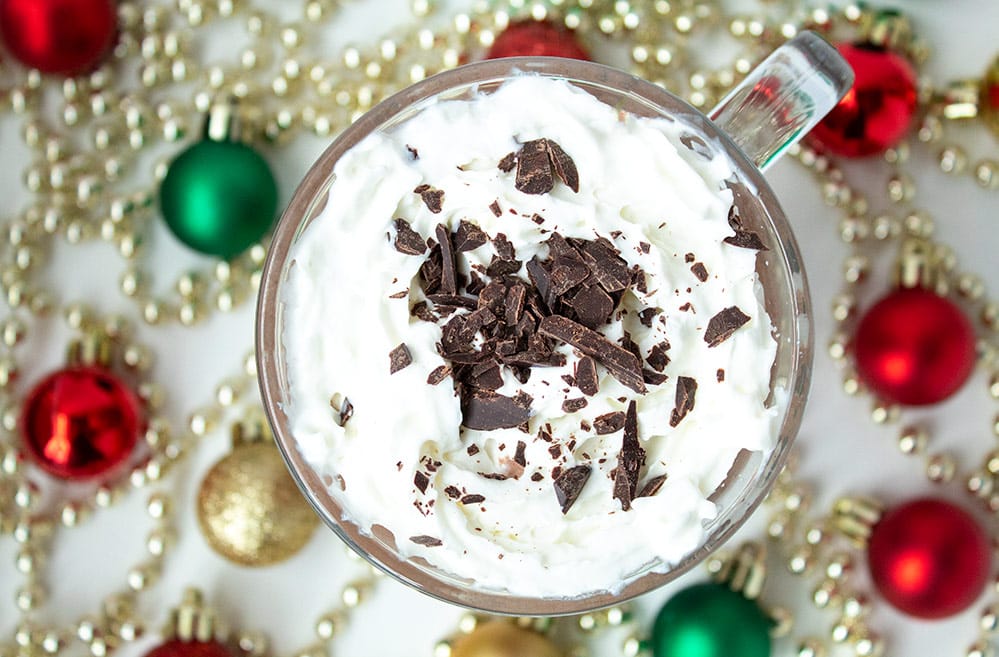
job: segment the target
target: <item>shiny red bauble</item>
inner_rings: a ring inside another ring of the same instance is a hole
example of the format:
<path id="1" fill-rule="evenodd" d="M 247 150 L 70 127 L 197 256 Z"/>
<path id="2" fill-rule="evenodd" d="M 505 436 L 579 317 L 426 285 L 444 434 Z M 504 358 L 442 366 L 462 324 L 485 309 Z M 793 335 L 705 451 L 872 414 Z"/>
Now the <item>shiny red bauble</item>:
<path id="1" fill-rule="evenodd" d="M 955 505 L 935 499 L 920 499 L 886 512 L 873 528 L 868 545 L 868 562 L 872 578 L 881 595 L 899 610 L 916 617 L 928 619 L 942 618 L 958 613 L 971 605 L 983 591 L 991 571 L 991 552 L 986 534 L 969 514 Z"/>
<path id="2" fill-rule="evenodd" d="M 926 405 L 942 401 L 956 392 L 970 376 L 976 360 L 975 334 L 971 324 L 963 312 L 948 299 L 923 288 L 903 288 L 893 292 L 874 305 L 859 322 L 852 345 L 859 377 L 876 395 L 890 402 L 906 405 Z"/>
<path id="3" fill-rule="evenodd" d="M 487 54 L 487 59 L 523 56 L 545 56 L 589 60 L 589 55 L 577 42 L 572 32 L 547 21 L 527 20 L 511 24 L 496 37 Z"/>
<path id="4" fill-rule="evenodd" d="M 149 651 L 145 657 L 233 657 L 233 652 L 223 644 L 217 641 L 183 641 L 176 638 L 163 643 Z"/>
<path id="5" fill-rule="evenodd" d="M 45 73 L 70 76 L 86 72 L 97 66 L 113 46 L 117 32 L 117 10 L 115 0 L 0 0 L 0 38 L 10 54 L 25 65 Z"/>
<path id="6" fill-rule="evenodd" d="M 60 370 L 48 376 L 33 389 L 25 403 L 21 420 L 21 430 L 26 450 L 40 467 L 54 476 L 64 479 L 85 479 L 105 474 L 124 462 L 133 452 L 140 432 L 144 427 L 143 407 L 134 392 L 106 369 L 92 366 L 79 366 Z"/>
<path id="7" fill-rule="evenodd" d="M 897 53 L 871 46 L 842 44 L 837 48 L 854 70 L 856 82 L 838 104 L 810 133 L 810 139 L 832 153 L 847 157 L 859 157 L 878 154 L 895 145 L 904 137 L 912 122 L 917 106 L 916 76 L 911 65 Z"/>

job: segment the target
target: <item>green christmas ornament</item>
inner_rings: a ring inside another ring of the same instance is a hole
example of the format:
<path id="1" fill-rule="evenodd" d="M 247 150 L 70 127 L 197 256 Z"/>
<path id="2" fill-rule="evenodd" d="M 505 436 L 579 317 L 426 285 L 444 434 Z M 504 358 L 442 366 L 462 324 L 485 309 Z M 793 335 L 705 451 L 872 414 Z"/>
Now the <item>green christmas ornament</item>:
<path id="1" fill-rule="evenodd" d="M 160 188 L 160 207 L 167 225 L 177 238 L 196 251 L 226 259 L 237 255 L 261 239 L 273 223 L 277 208 L 277 185 L 269 166 L 257 152 L 239 140 L 243 136 L 233 104 L 222 104 L 213 107 L 206 122 L 205 137 L 184 151 L 171 163 Z"/>
<path id="2" fill-rule="evenodd" d="M 654 657 L 769 657 L 771 620 L 756 603 L 722 583 L 710 582 L 692 586 L 681 591 L 671 598 L 658 613 L 652 632 L 651 641 Z"/>

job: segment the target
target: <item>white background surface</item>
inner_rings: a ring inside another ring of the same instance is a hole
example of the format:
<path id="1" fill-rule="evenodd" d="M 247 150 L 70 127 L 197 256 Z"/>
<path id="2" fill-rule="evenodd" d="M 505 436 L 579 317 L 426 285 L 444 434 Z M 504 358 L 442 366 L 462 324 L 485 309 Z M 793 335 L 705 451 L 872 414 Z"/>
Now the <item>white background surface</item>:
<path id="1" fill-rule="evenodd" d="M 895 428 L 878 427 L 869 422 L 867 398 L 849 399 L 840 391 L 840 376 L 823 349 L 831 334 L 830 300 L 840 287 L 843 247 L 837 237 L 837 213 L 821 204 L 818 187 L 795 162 L 783 162 L 768 175 L 797 232 L 812 287 L 818 347 L 810 402 L 799 439 L 803 476 L 815 486 L 820 510 L 842 493 L 869 493 L 891 502 L 930 492 L 967 502 L 957 485 L 935 489 L 925 480 L 919 460 L 901 457 L 894 447 Z M 204 440 L 189 460 L 166 482 L 178 511 L 178 544 L 167 559 L 163 581 L 139 600 L 152 634 L 120 654 L 137 656 L 156 643 L 155 632 L 186 586 L 200 586 L 234 628 L 266 631 L 280 654 L 310 642 L 316 616 L 337 600 L 339 587 L 359 571 L 332 533 L 321 529 L 304 551 L 283 565 L 257 570 L 235 567 L 210 551 L 196 528 L 193 503 L 201 476 L 229 448 L 226 432 L 218 431 Z M 151 524 L 139 510 L 145 493 L 139 493 L 80 528 L 58 534 L 49 573 L 51 601 L 40 616 L 45 623 L 65 623 L 96 607 L 102 597 L 123 586 L 126 569 L 141 557 L 143 540 Z M 218 315 L 196 329 L 140 327 L 140 335 L 159 355 L 153 377 L 167 386 L 171 416 L 179 422 L 189 410 L 208 401 L 219 379 L 235 371 L 252 345 L 252 305 L 230 315 Z M 994 298 L 999 280 L 999 191 L 985 192 L 968 177 L 951 179 L 934 170 L 927 148 L 916 145 L 911 169 L 919 185 L 913 207 L 927 209 L 935 218 L 939 235 L 957 251 L 961 267 L 979 273 L 988 283 Z M 452 631 L 460 610 L 427 599 L 393 582 L 383 581 L 369 604 L 361 608 L 338 646 L 338 654 L 395 656 L 430 655 L 435 641 Z M 901 3 L 935 53 L 922 72 L 938 85 L 955 78 L 980 76 L 998 50 L 999 3 L 994 0 L 915 0 Z M 134 308 L 116 290 L 122 262 L 106 245 L 54 249 L 45 277 L 67 298 L 85 299 L 101 312 L 123 311 L 134 317 Z M 973 381 L 952 400 L 923 415 L 934 430 L 934 448 L 954 449 L 965 472 L 976 464 L 995 441 L 988 428 L 996 408 L 985 392 L 985 374 L 978 370 Z M 947 621 L 918 624 L 878 604 L 872 625 L 889 639 L 891 654 L 918 657 L 961 655 L 976 635 L 976 618 L 985 598 L 970 611 Z M 411 20 L 403 0 L 371 0 L 350 4 L 335 32 L 360 40 L 383 33 L 391 23 Z M 0 152 L 6 165 L 0 172 L 0 217 L 16 213 L 25 198 L 19 180 L 28 156 L 17 136 L 17 126 L 9 116 L 0 121 Z M 55 322 L 34 328 L 20 356 L 27 383 L 59 364 L 67 333 Z M 284 200 L 324 144 L 316 139 L 301 139 L 291 147 L 268 153 Z M 20 578 L 13 569 L 14 547 L 9 537 L 0 539 L 0 637 L 9 638 L 15 619 L 12 593 Z M 162 234 L 151 243 L 153 261 L 165 287 L 185 266 L 208 264 L 183 251 Z M 765 600 L 803 611 L 811 587 L 774 569 Z M 851 166 L 847 176 L 880 202 L 888 173 L 879 162 Z M 999 140 L 978 125 L 959 132 L 973 156 L 999 156 Z M 800 634 L 827 632 L 831 616 L 806 613 Z M 660 591 L 639 601 L 645 615 L 653 614 L 669 591 Z M 759 521 L 743 530 L 742 539 L 761 537 Z M 775 654 L 790 654 L 789 646 L 782 642 Z M 697 571 L 680 584 L 704 577 Z M 878 294 L 878 282 L 868 292 Z"/>

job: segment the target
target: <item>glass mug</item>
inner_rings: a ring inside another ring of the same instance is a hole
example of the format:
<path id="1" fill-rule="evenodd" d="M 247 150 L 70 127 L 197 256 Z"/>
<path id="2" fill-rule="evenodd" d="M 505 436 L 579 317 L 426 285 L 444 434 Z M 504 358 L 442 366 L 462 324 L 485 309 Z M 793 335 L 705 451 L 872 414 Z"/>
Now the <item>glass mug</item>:
<path id="1" fill-rule="evenodd" d="M 814 33 L 804 32 L 775 51 L 707 116 L 661 88 L 616 69 L 584 61 L 548 58 L 511 58 L 474 63 L 428 78 L 383 101 L 341 134 L 308 171 L 277 226 L 263 273 L 256 318 L 256 355 L 263 402 L 278 445 L 298 485 L 319 515 L 347 544 L 381 570 L 434 598 L 493 613 L 524 615 L 556 615 L 580 613 L 621 602 L 665 584 L 692 568 L 726 541 L 743 524 L 770 490 L 787 456 L 798 429 L 809 386 L 813 345 L 808 288 L 789 223 L 761 172 L 829 112 L 852 84 L 853 72 L 832 47 Z M 733 198 L 745 226 L 763 236 L 770 249 L 758 252 L 756 267 L 777 348 L 771 371 L 769 406 L 776 406 L 780 420 L 774 449 L 766 453 L 743 452 L 720 487 L 709 497 L 717 505 L 717 516 L 705 525 L 701 546 L 663 572 L 653 572 L 656 562 L 628 578 L 616 593 L 596 592 L 576 597 L 528 597 L 485 588 L 456 577 L 419 559 L 401 556 L 391 535 L 365 531 L 351 522 L 318 473 L 301 457 L 284 410 L 289 402 L 287 365 L 283 348 L 283 288 L 292 262 L 291 249 L 306 227 L 323 210 L 333 179 L 332 170 L 340 157 L 371 132 L 391 130 L 435 100 L 465 98 L 493 91 L 507 79 L 526 73 L 565 80 L 614 108 L 640 116 L 665 117 L 682 122 L 690 137 L 683 145 L 725 155 L 734 171 Z"/>

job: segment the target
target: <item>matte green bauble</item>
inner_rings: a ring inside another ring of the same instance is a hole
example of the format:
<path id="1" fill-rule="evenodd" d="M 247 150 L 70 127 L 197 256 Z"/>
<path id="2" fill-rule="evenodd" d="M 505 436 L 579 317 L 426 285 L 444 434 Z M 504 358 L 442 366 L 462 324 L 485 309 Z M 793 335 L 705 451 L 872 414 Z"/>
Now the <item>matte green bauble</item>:
<path id="1" fill-rule="evenodd" d="M 277 206 L 277 187 L 272 172 L 262 157 L 250 147 L 238 142 L 205 139 L 188 148 L 172 162 L 160 187 L 160 206 L 167 225 L 182 242 L 199 252 L 223 258 L 233 257 L 260 240 L 274 222 Z"/>
<path id="2" fill-rule="evenodd" d="M 651 639 L 654 657 L 770 657 L 770 621 L 757 604 L 722 584 L 706 583 L 688 587 L 675 595 L 661 609 L 655 621 Z"/>

